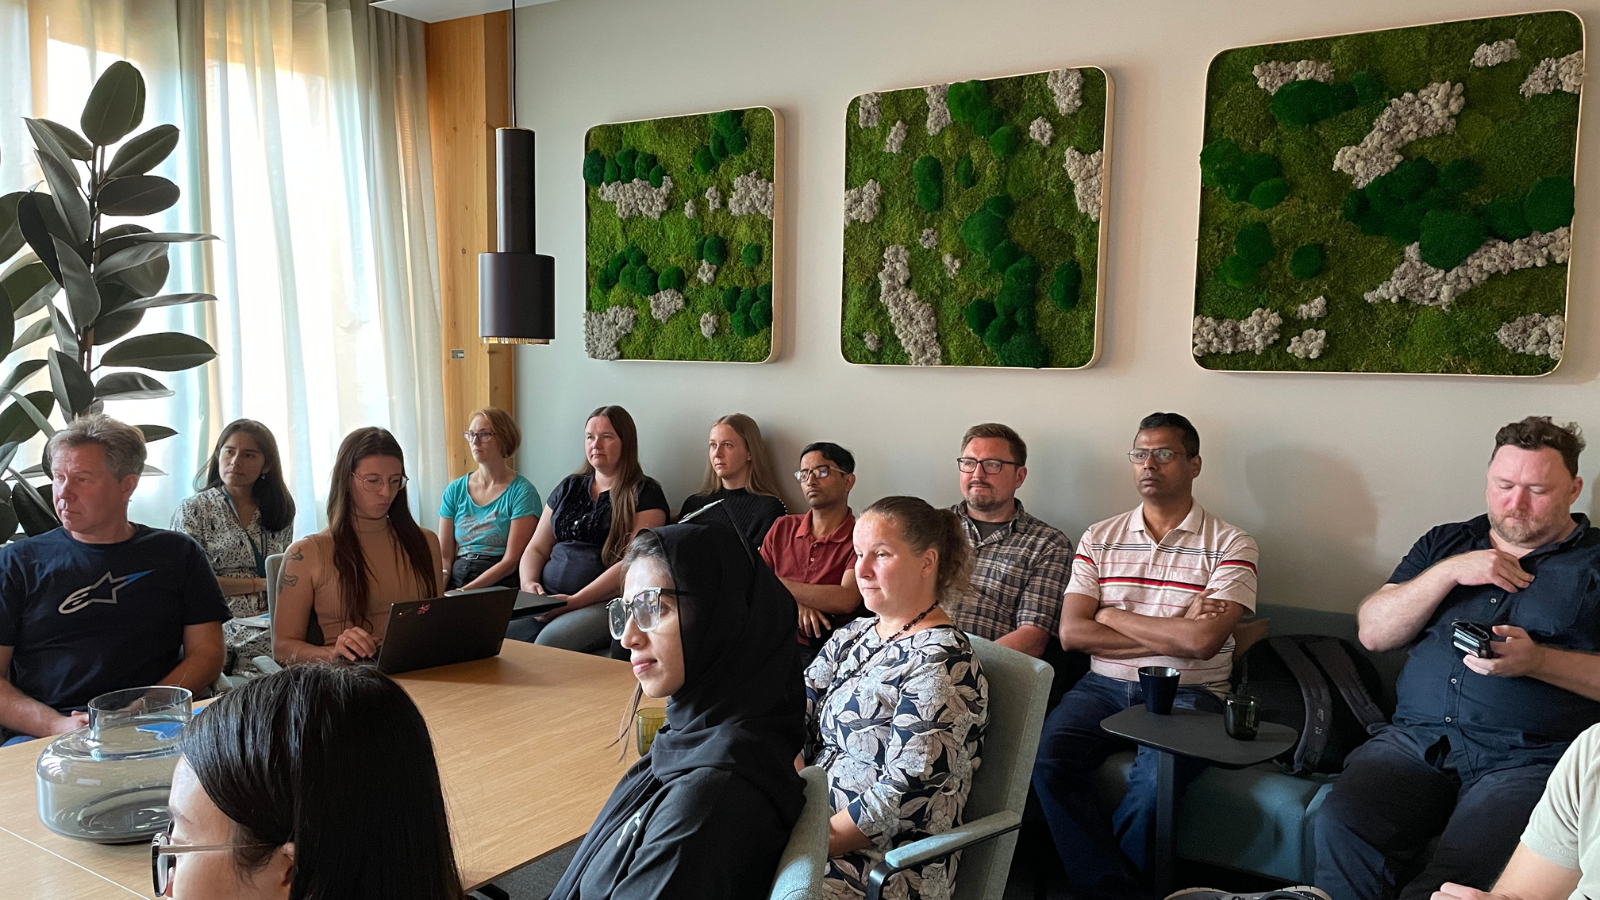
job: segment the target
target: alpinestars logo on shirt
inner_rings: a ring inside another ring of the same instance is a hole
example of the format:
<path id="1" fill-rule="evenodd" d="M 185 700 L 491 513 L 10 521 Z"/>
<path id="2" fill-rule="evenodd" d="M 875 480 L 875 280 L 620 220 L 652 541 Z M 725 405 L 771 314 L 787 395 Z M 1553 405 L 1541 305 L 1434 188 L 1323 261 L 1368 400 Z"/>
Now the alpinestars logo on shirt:
<path id="1" fill-rule="evenodd" d="M 151 573 L 153 569 L 115 578 L 109 571 L 97 581 L 68 595 L 57 608 L 60 614 L 72 614 L 97 603 L 116 605 L 119 591 L 124 587 Z"/>

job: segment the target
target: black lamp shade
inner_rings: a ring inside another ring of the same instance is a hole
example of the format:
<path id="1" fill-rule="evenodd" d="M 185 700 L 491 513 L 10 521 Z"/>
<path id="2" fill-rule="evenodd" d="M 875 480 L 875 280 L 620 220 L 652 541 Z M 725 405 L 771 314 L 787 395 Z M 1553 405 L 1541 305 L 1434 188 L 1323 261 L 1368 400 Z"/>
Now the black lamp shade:
<path id="1" fill-rule="evenodd" d="M 498 252 L 480 253 L 480 335 L 485 343 L 547 343 L 554 338 L 555 302 L 554 257 L 534 253 L 534 132 L 525 128 L 497 128 L 497 176 Z"/>

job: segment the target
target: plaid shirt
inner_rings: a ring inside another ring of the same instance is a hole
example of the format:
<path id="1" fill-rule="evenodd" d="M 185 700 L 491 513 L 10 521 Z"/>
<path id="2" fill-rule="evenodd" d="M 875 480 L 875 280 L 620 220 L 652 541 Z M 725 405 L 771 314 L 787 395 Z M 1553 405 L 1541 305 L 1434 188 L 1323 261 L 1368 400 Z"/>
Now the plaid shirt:
<path id="1" fill-rule="evenodd" d="M 1073 549 L 1069 538 L 1063 532 L 1026 513 L 1018 500 L 1014 519 L 983 539 L 962 502 L 951 508 L 960 517 L 969 543 L 975 548 L 975 563 L 971 581 L 975 595 L 964 596 L 955 609 L 946 610 L 956 625 L 963 630 L 991 640 L 1007 635 L 1023 625 L 1032 625 L 1054 635 L 1057 629 L 1063 595 L 1071 572 Z"/>

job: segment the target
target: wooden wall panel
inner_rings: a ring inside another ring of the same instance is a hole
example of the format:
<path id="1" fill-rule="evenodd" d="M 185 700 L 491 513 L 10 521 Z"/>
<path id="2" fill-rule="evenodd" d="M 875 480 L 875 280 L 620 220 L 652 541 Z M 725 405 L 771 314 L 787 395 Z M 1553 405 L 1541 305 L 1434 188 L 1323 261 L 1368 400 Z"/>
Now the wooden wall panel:
<path id="1" fill-rule="evenodd" d="M 467 413 L 482 406 L 497 406 L 514 412 L 514 345 L 483 345 L 478 326 L 478 253 L 495 249 L 495 129 L 509 124 L 508 13 L 495 13 L 429 24 L 426 31 L 428 99 L 433 160 L 442 307 L 443 390 L 446 425 L 452 436 L 465 429 Z M 475 466 L 465 442 L 455 437 L 448 441 L 448 461 L 452 478 L 471 471 Z"/>

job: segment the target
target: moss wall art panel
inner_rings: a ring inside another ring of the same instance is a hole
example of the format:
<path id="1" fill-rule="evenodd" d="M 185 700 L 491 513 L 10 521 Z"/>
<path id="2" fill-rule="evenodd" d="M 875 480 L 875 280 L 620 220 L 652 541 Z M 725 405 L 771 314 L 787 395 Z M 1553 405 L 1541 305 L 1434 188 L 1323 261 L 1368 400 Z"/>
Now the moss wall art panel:
<path id="1" fill-rule="evenodd" d="M 1228 50 L 1214 58 L 1208 76 L 1192 353 L 1207 369 L 1533 376 L 1547 374 L 1559 364 L 1563 351 L 1584 33 L 1580 20 L 1569 12 L 1550 12 L 1454 22 Z"/>
<path id="2" fill-rule="evenodd" d="M 684 360 L 738 362 L 768 362 L 777 352 L 774 278 L 781 189 L 778 160 L 783 120 L 773 109 L 759 107 L 595 126 L 587 132 L 583 166 L 586 202 L 586 286 L 585 341 L 587 354 L 594 359 Z"/>
<path id="3" fill-rule="evenodd" d="M 855 98 L 847 109 L 842 351 L 848 362 L 863 364 L 1080 368 L 1094 364 L 1100 345 L 1101 251 L 1109 133 L 1110 81 L 1100 68 L 1077 68 L 868 94 Z"/>

